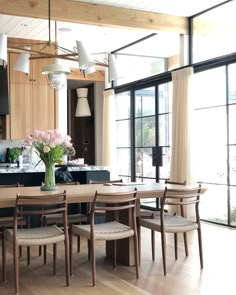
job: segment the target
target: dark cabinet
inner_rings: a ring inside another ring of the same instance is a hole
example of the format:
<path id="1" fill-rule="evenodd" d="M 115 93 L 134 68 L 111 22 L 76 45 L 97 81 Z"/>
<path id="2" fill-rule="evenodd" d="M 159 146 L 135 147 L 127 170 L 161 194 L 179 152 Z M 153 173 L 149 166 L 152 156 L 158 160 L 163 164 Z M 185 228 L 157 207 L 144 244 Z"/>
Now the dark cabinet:
<path id="1" fill-rule="evenodd" d="M 44 180 L 44 172 L 40 172 L 30 173 L 24 172 L 26 173 L 0 173 L 0 184 L 16 184 L 17 182 L 24 185 L 25 186 L 40 186 Z M 93 180 L 110 180 L 110 173 L 108 170 L 88 171 L 90 170 L 86 171 L 74 171 L 70 172 L 72 175 L 74 181 L 77 181 L 81 183 L 79 184 L 88 184 L 90 179 Z"/>

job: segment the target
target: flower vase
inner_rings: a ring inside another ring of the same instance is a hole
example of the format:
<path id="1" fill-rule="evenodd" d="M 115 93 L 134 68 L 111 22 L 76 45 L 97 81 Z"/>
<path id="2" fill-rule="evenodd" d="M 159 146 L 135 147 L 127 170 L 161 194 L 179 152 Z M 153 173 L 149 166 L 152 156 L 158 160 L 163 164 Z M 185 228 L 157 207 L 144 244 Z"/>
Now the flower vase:
<path id="1" fill-rule="evenodd" d="M 45 178 L 44 183 L 41 187 L 41 190 L 44 191 L 49 191 L 56 190 L 55 179 L 54 163 L 47 163 L 49 164 L 45 164 Z"/>

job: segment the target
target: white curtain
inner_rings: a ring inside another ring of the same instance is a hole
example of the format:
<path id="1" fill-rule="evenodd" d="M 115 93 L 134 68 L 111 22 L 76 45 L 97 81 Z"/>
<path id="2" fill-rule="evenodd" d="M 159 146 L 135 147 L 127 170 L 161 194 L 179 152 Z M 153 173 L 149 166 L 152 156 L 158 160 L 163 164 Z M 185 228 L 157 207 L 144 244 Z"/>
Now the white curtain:
<path id="1" fill-rule="evenodd" d="M 172 133 L 171 156 L 170 180 L 175 181 L 181 182 L 186 180 L 187 184 L 191 184 L 194 180 L 193 181 L 192 158 L 192 147 L 191 149 L 192 141 L 191 136 L 193 135 L 192 124 L 193 113 L 192 102 L 192 88 L 193 68 L 189 67 L 179 70 L 173 71 L 172 74 L 173 89 L 172 112 Z"/>
<path id="2" fill-rule="evenodd" d="M 111 179 L 115 179 L 117 178 L 116 163 L 116 149 L 115 126 L 115 100 L 114 91 L 113 89 L 109 89 L 104 91 L 103 104 L 103 120 L 102 143 L 102 165 L 104 166 L 108 166 L 110 169 L 110 177 Z"/>

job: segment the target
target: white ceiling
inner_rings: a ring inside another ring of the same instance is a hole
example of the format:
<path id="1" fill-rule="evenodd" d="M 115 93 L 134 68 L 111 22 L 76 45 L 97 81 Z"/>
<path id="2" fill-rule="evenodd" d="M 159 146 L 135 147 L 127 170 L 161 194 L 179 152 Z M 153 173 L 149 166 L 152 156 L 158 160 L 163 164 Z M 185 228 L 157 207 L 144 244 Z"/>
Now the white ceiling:
<path id="1" fill-rule="evenodd" d="M 57 22 L 57 40 L 60 45 L 69 49 L 73 49 L 76 40 L 82 40 L 91 53 L 109 52 L 135 41 L 152 33 L 152 31 L 111 28 L 99 26 L 95 26 L 80 24 Z M 144 0 L 79 0 L 82 2 L 86 2 L 99 4 L 126 8 L 140 10 L 183 16 L 190 16 L 208 8 L 223 2 L 218 0 Z M 5 33 L 10 37 L 43 40 L 49 40 L 48 20 L 37 19 L 5 15 L 0 15 L 0 33 Z M 165 48 L 160 46 L 158 47 L 162 50 L 157 53 L 158 56 L 170 56 L 175 47 L 179 45 L 176 42 L 176 35 L 164 34 L 160 34 L 161 39 L 159 44 L 168 44 Z M 54 30 L 55 24 L 52 20 L 51 25 L 51 40 L 55 41 L 55 35 Z M 72 30 L 69 32 L 61 32 L 60 30 L 65 28 Z M 78 1 L 76 0 L 67 0 L 70 1 Z M 54 10 L 52 6 L 50 10 Z M 170 40 L 168 42 L 164 40 Z"/>

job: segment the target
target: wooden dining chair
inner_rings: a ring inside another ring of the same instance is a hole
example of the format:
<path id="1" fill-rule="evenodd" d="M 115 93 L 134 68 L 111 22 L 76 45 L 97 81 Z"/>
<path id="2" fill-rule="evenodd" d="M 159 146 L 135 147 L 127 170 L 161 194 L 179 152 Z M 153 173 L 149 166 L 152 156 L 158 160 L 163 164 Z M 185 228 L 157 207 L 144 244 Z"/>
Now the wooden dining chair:
<path id="1" fill-rule="evenodd" d="M 140 209 L 140 211 L 138 219 L 144 218 L 155 218 L 156 215 L 159 219 L 160 214 L 160 210 L 156 211 L 151 210 L 147 209 Z M 155 231 L 151 229 L 152 252 L 152 259 L 154 262 L 155 258 Z M 174 240 L 175 258 L 177 261 L 178 257 L 178 245 L 177 247 L 178 242 L 178 238 L 177 233 L 174 233 Z M 172 181 L 168 179 L 166 179 L 164 184 L 182 185 L 186 185 L 186 181 L 180 182 Z M 184 240 L 185 246 L 186 256 L 188 256 L 187 235 L 184 231 L 183 236 L 184 234 Z M 137 224 L 138 226 L 139 246 L 139 251 L 141 248 L 141 235 L 139 223 L 139 219 Z M 168 214 L 168 208 L 165 208 L 165 214 Z"/>
<path id="2" fill-rule="evenodd" d="M 65 261 L 66 283 L 67 287 L 69 284 L 69 241 L 68 236 L 67 213 L 66 191 L 56 194 L 35 195 L 29 196 L 17 194 L 14 218 L 14 225 L 13 229 L 6 229 L 4 236 L 6 242 L 11 242 L 13 246 L 14 267 L 15 287 L 15 292 L 19 293 L 19 272 L 18 249 L 19 246 L 40 246 L 52 244 L 55 245 L 60 242 L 64 241 L 65 251 Z M 55 225 L 49 226 L 42 226 L 31 228 L 18 228 L 18 218 L 22 216 L 40 216 L 44 214 L 63 214 L 63 224 L 64 230 Z M 53 274 L 56 274 L 56 268 L 55 253 L 53 253 Z M 4 247 L 6 247 L 6 243 L 4 243 Z M 3 253 L 6 253 L 5 248 Z"/>
<path id="3" fill-rule="evenodd" d="M 6 255 L 4 252 L 5 247 L 4 244 L 4 233 L 6 228 L 12 228 L 14 223 L 14 219 L 13 214 L 10 216 L 1 216 L 0 219 L 0 229 L 2 244 L 2 281 L 5 281 L 6 279 L 5 267 L 6 263 L 5 259 Z M 21 216 L 19 216 L 18 219 L 18 226 L 22 227 L 25 226 L 29 226 L 29 220 Z M 15 187 L 22 187 L 25 185 L 17 183 L 16 184 L 6 185 L 0 185 L 0 189 Z M 29 265 L 29 250 L 27 247 L 27 255 L 28 259 L 27 260 Z M 21 246 L 20 249 L 20 255 L 21 257 L 22 250 Z"/>
<path id="4" fill-rule="evenodd" d="M 143 227 L 148 228 L 152 231 L 156 231 L 161 233 L 162 249 L 163 267 L 164 271 L 164 275 L 166 275 L 166 233 L 186 233 L 190 231 L 197 230 L 198 234 L 199 249 L 200 263 L 202 269 L 203 267 L 202 238 L 201 235 L 201 227 L 199 211 L 199 204 L 200 200 L 201 186 L 193 188 L 187 188 L 171 189 L 166 187 L 163 196 L 161 200 L 161 208 L 160 215 L 153 216 L 153 218 L 139 218 L 139 226 Z M 193 204 L 195 208 L 195 220 L 192 220 L 186 217 L 186 211 L 188 207 L 192 206 Z M 180 208 L 180 214 L 173 214 L 167 213 L 166 215 L 165 209 L 168 205 L 168 208 L 172 206 L 176 206 Z M 154 243 L 152 240 L 152 252 L 154 252 Z"/>
<path id="5" fill-rule="evenodd" d="M 139 278 L 138 246 L 138 242 L 136 220 L 136 190 L 134 191 L 125 192 L 117 193 L 99 193 L 96 191 L 90 214 L 90 224 L 86 225 L 76 225 L 72 224 L 70 231 L 70 243 L 72 243 L 72 235 L 79 235 L 84 237 L 90 241 L 91 249 L 91 255 L 92 277 L 93 287 L 96 283 L 96 240 L 107 240 L 113 241 L 114 248 L 113 249 L 114 254 L 113 257 L 113 267 L 116 268 L 116 240 L 128 238 L 133 236 L 134 246 L 134 251 L 136 270 L 136 277 Z M 96 212 L 100 212 L 98 211 L 113 212 L 114 214 L 113 221 L 96 224 L 95 219 Z M 132 212 L 131 225 L 126 225 L 119 221 L 119 212 L 124 210 L 129 210 Z M 72 253 L 70 253 L 70 263 L 71 268 L 70 272 L 72 275 Z"/>
<path id="6" fill-rule="evenodd" d="M 90 184 L 97 184 L 110 185 L 118 183 L 122 183 L 123 182 L 122 177 L 121 179 L 109 180 L 91 180 L 90 178 L 89 183 Z M 101 211 L 99 211 L 95 214 L 98 214 L 96 215 L 103 218 L 104 220 L 105 216 L 105 212 L 100 210 Z M 88 210 L 90 210 L 90 204 L 88 204 Z"/>
<path id="7" fill-rule="evenodd" d="M 69 213 L 67 214 L 68 226 L 70 226 L 70 224 L 75 224 L 88 223 L 88 215 L 86 214 L 82 214 L 81 209 L 81 203 L 77 203 L 79 204 L 76 204 L 77 208 L 77 212 L 72 214 Z M 41 220 L 41 221 L 44 226 L 56 224 L 56 225 L 61 226 L 63 225 L 63 217 L 62 213 L 56 213 L 58 214 L 54 214 L 46 215 L 47 214 L 42 215 Z M 80 185 L 80 183 L 76 181 L 77 182 L 57 183 L 57 186 L 65 186 L 71 185 L 76 186 Z M 47 247 L 45 244 L 43 254 L 44 252 L 44 264 L 48 263 L 47 262 Z M 80 236 L 77 236 L 77 252 L 80 252 Z"/>

